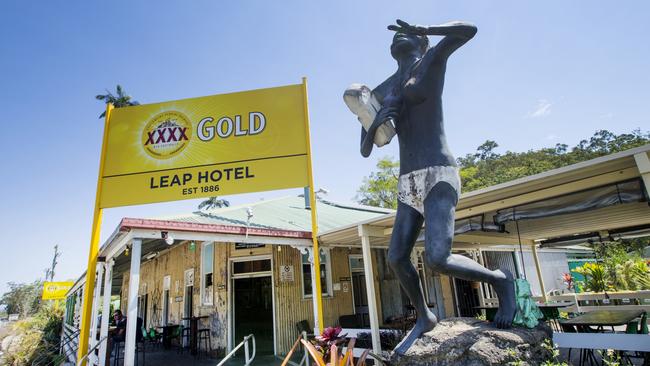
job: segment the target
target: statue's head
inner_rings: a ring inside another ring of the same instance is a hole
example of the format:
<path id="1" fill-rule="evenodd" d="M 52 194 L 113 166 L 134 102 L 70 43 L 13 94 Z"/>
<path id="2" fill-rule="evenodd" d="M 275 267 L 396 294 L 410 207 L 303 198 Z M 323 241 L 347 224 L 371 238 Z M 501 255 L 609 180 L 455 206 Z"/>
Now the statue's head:
<path id="1" fill-rule="evenodd" d="M 393 38 L 393 41 L 391 45 L 391 53 L 394 58 L 397 59 L 402 55 L 412 54 L 414 53 L 421 57 L 427 51 L 429 44 L 428 37 L 425 35 L 420 35 L 398 32 L 396 32 Z"/>

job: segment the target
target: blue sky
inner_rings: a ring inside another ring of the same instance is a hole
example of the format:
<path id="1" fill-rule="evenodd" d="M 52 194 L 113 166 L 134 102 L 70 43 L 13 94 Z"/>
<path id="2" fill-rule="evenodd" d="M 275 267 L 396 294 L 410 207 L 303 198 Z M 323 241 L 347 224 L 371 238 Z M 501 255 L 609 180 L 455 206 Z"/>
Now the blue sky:
<path id="1" fill-rule="evenodd" d="M 0 294 L 8 281 L 30 281 L 41 276 L 51 257 L 52 246 L 58 243 L 63 253 L 56 279 L 76 278 L 85 268 L 103 123 L 97 118 L 103 107 L 93 96 L 120 83 L 140 102 L 145 103 L 296 83 L 308 76 L 316 185 L 330 190 L 329 199 L 350 202 L 362 180 L 382 156 L 396 156 L 396 144 L 375 150 L 368 160 L 358 154 L 359 124 L 342 103 L 342 92 L 353 81 L 375 86 L 396 69 L 388 51 L 392 34 L 384 28 L 398 17 L 412 23 L 433 24 L 453 20 L 472 20 L 480 30 L 475 38 L 450 58 L 444 97 L 446 128 L 451 148 L 457 156 L 469 153 L 487 139 L 497 140 L 501 151 L 520 151 L 563 143 L 572 145 L 601 128 L 618 133 L 649 128 L 648 103 L 650 96 L 649 3 L 641 1 L 617 2 L 427 1 L 327 1 L 137 1 L 88 2 L 90 1 L 4 1 L 0 7 L 0 118 L 2 125 L 0 195 L 2 204 L 0 212 Z M 102 238 L 110 234 L 122 216 L 152 216 L 194 210 L 197 200 L 106 210 Z M 235 204 L 299 192 L 295 190 L 225 197 Z"/>

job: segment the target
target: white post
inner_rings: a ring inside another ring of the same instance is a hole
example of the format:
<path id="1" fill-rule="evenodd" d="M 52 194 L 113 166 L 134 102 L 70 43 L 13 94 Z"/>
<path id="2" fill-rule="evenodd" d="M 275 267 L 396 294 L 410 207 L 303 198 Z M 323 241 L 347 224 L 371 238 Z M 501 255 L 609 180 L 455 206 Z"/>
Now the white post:
<path id="1" fill-rule="evenodd" d="M 378 315 L 375 291 L 374 275 L 370 245 L 370 238 L 364 230 L 363 226 L 359 226 L 359 231 L 361 235 L 362 250 L 364 266 L 364 271 L 368 301 L 368 305 L 372 342 L 373 352 L 378 355 L 381 354 L 381 350 L 379 326 Z"/>
<path id="2" fill-rule="evenodd" d="M 481 282 L 479 284 L 479 290 L 480 288 L 479 295 L 479 305 L 481 306 L 485 306 L 485 302 L 486 294 L 485 288 L 486 284 Z M 485 267 L 482 250 L 479 248 L 474 252 L 475 256 L 478 263 Z"/>
<path id="3" fill-rule="evenodd" d="M 97 345 L 97 320 L 99 307 L 98 306 L 100 299 L 104 269 L 104 263 L 98 261 L 97 266 L 97 273 L 94 291 L 94 298 L 92 310 L 91 321 L 91 325 L 89 334 L 90 338 L 89 344 L 91 349 Z"/>
<path id="4" fill-rule="evenodd" d="M 536 244 L 531 244 L 532 254 L 534 261 L 539 282 L 540 287 L 542 294 L 543 301 L 546 302 L 548 301 L 542 274 L 540 262 L 538 256 Z"/>
<path id="5" fill-rule="evenodd" d="M 110 314 L 110 303 L 112 287 L 112 271 L 114 263 L 114 259 L 107 259 L 104 279 L 103 302 L 102 311 L 102 315 L 100 327 L 100 341 L 108 336 L 108 330 L 109 320 L 113 314 Z M 105 366 L 108 339 L 106 339 L 101 344 L 99 350 L 99 366 Z"/>
<path id="6" fill-rule="evenodd" d="M 129 283 L 127 317 L 127 323 L 125 339 L 125 343 L 124 366 L 134 366 L 136 343 L 136 335 L 139 330 L 137 328 L 138 306 L 138 294 L 140 278 L 141 245 L 143 240 L 139 239 L 133 239 L 131 251 L 131 261 Z"/>
<path id="7" fill-rule="evenodd" d="M 521 251 L 519 251 L 516 249 L 514 249 L 513 252 L 514 263 L 517 271 L 518 273 L 514 274 L 519 278 L 523 278 L 524 270 L 523 268 L 524 264 L 522 263 L 522 259 L 523 255 Z"/>
<path id="8" fill-rule="evenodd" d="M 650 194 L 650 159 L 645 151 L 634 155 L 635 161 L 640 173 L 645 186 L 645 190 Z"/>
<path id="9" fill-rule="evenodd" d="M 320 275 L 320 268 L 315 268 L 314 261 L 314 256 L 320 254 L 314 252 L 312 248 L 306 248 L 308 255 L 309 260 L 311 267 L 311 274 L 312 296 L 312 302 L 314 317 L 314 334 L 319 336 L 320 332 L 320 328 L 317 302 L 316 275 Z"/>

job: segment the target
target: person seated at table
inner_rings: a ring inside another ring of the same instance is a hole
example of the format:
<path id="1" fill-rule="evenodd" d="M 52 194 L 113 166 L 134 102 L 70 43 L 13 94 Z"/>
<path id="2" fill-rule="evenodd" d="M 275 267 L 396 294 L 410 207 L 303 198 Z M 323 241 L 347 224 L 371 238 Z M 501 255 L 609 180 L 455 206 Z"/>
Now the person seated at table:
<path id="1" fill-rule="evenodd" d="M 115 342 L 123 342 L 125 338 L 127 321 L 127 317 L 125 317 L 122 313 L 119 309 L 114 312 L 113 316 L 115 327 L 111 335 L 111 339 Z"/>
<path id="2" fill-rule="evenodd" d="M 123 342 L 125 341 L 127 319 L 119 309 L 116 309 L 113 314 L 113 320 L 114 328 L 109 331 L 109 335 L 107 345 L 106 365 L 110 365 L 110 358 L 112 354 L 113 345 L 116 343 Z"/>
<path id="3" fill-rule="evenodd" d="M 115 310 L 113 317 L 115 325 L 115 329 L 110 332 L 110 336 L 108 340 L 107 355 L 107 360 L 106 364 L 110 366 L 110 356 L 111 358 L 113 344 L 120 342 L 125 342 L 126 331 L 127 323 L 127 317 L 123 316 L 122 312 L 119 310 Z M 141 317 L 137 317 L 136 328 L 136 342 L 142 342 L 144 337 L 141 331 L 143 325 L 143 320 Z"/>

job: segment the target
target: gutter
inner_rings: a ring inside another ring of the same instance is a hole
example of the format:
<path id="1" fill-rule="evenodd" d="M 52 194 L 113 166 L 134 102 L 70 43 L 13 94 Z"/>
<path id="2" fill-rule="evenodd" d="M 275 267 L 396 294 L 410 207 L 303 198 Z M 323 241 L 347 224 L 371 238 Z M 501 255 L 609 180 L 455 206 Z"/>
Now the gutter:
<path id="1" fill-rule="evenodd" d="M 142 229 L 157 230 L 180 231 L 210 233 L 245 235 L 261 236 L 280 237 L 308 239 L 312 238 L 311 232 L 303 231 L 295 231 L 275 229 L 270 229 L 224 225 L 182 222 L 166 220 L 123 218 L 120 223 L 119 227 L 119 231 L 131 229 Z"/>

